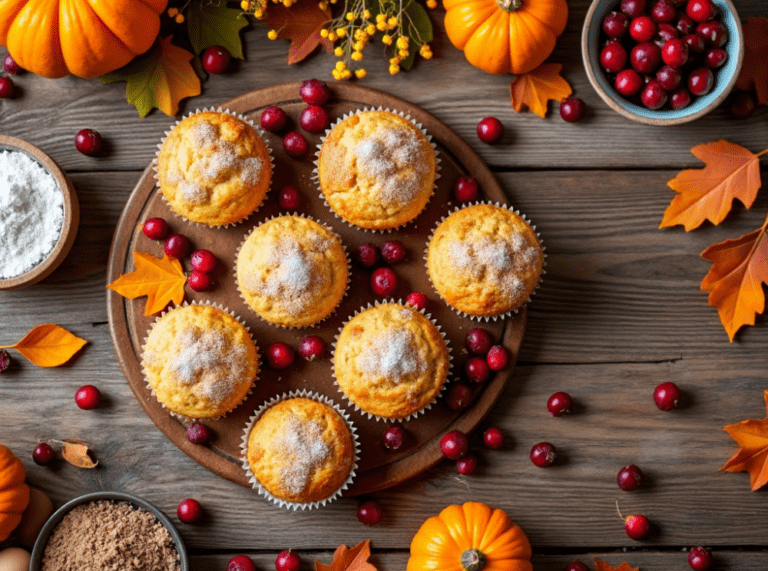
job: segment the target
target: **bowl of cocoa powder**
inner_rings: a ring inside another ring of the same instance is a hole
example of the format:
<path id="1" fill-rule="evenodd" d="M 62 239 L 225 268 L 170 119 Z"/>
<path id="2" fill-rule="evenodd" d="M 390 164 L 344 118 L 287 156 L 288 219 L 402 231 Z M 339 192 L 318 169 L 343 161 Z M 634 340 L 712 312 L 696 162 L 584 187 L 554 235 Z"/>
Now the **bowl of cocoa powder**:
<path id="1" fill-rule="evenodd" d="M 49 518 L 37 538 L 32 552 L 29 571 L 60 571 L 64 569 L 98 569 L 102 571 L 189 571 L 189 563 L 181 536 L 164 513 L 151 504 L 133 495 L 116 492 L 97 492 L 81 496 L 66 503 Z"/>

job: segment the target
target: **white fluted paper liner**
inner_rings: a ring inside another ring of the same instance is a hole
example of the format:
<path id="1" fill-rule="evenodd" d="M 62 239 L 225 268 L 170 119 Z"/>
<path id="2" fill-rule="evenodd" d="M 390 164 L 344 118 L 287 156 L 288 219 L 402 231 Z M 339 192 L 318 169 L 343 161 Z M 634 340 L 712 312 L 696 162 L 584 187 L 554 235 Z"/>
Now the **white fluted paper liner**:
<path id="1" fill-rule="evenodd" d="M 518 313 L 519 309 L 531 301 L 532 297 L 539 288 L 546 270 L 546 259 L 547 255 L 540 234 L 536 231 L 536 227 L 527 219 L 526 215 L 521 213 L 517 210 L 498 202 L 488 201 L 477 201 L 460 205 L 453 209 L 449 214 L 442 216 L 432 230 L 427 240 L 423 258 L 425 262 L 427 276 L 433 289 L 448 306 L 461 317 L 473 320 L 487 322 L 491 320 L 495 321 L 499 319 L 509 318 Z M 529 295 L 528 299 L 519 305 L 517 308 L 495 316 L 481 316 L 466 313 L 454 307 L 443 298 L 442 294 L 438 291 L 433 282 L 427 264 L 427 256 L 429 248 L 435 232 L 445 219 L 452 214 L 470 206 L 482 205 L 482 204 L 500 207 L 514 213 L 522 218 L 532 229 L 536 235 L 542 250 L 542 270 L 537 284 Z"/>
<path id="2" fill-rule="evenodd" d="M 253 489 L 272 503 L 290 510 L 310 510 L 323 506 L 337 499 L 351 484 L 355 479 L 359 461 L 360 451 L 360 444 L 356 429 L 347 412 L 329 398 L 318 393 L 303 389 L 299 391 L 293 391 L 274 397 L 260 406 L 248 420 L 242 437 L 241 450 L 242 466 Z M 250 433 L 255 423 L 269 408 L 282 401 L 294 398 L 307 398 L 332 407 L 346 423 L 353 441 L 354 453 L 353 465 L 345 482 L 330 496 L 322 500 L 311 502 L 293 502 L 282 499 L 274 495 L 264 488 L 250 469 L 250 465 L 247 458 L 248 444 Z"/>
<path id="3" fill-rule="evenodd" d="M 223 225 L 212 225 L 190 220 L 175 210 L 168 202 L 164 194 L 161 189 L 160 195 L 163 202 L 168 205 L 173 213 L 185 221 L 199 226 L 213 228 L 225 228 L 239 224 L 258 212 L 265 200 L 271 189 L 274 176 L 274 160 L 273 151 L 267 138 L 264 130 L 242 114 L 233 112 L 227 108 L 217 107 L 198 109 L 177 120 L 169 130 L 165 131 L 160 143 L 156 145 L 158 149 L 152 162 L 153 175 L 156 188 L 160 189 L 160 184 L 158 170 L 158 163 L 159 153 L 166 140 L 171 133 L 179 124 L 183 120 L 199 113 L 212 112 L 224 113 L 243 121 L 255 130 L 267 148 L 270 164 L 270 184 L 261 203 L 252 211 L 239 220 Z"/>
<path id="4" fill-rule="evenodd" d="M 339 329 L 332 344 L 332 365 L 331 370 L 336 387 L 342 398 L 362 414 L 377 421 L 390 422 L 408 421 L 422 415 L 434 405 L 444 392 L 452 374 L 453 360 L 452 350 L 445 333 L 442 328 L 430 314 L 426 312 L 425 308 L 419 309 L 406 303 L 401 299 L 390 298 L 381 301 L 377 300 L 373 305 L 369 303 L 354 312 Z M 396 304 L 401 305 L 423 315 L 436 327 L 444 342 L 448 355 L 448 367 L 445 380 L 440 389 L 435 395 L 432 400 L 423 407 L 403 417 L 395 417 L 391 418 L 375 415 L 364 410 L 348 397 L 341 388 L 336 377 L 335 362 L 336 344 L 343 329 L 353 318 L 364 311 L 385 304 Z"/>
<path id="5" fill-rule="evenodd" d="M 219 420 L 246 401 L 252 392 L 254 384 L 258 380 L 261 370 L 261 360 L 258 345 L 249 328 L 242 318 L 227 308 L 218 303 L 207 300 L 203 301 L 194 301 L 190 302 L 184 301 L 182 304 L 171 309 L 165 309 L 153 322 L 146 334 L 143 341 L 141 365 L 146 385 L 151 394 L 164 409 L 168 410 L 169 414 L 185 423 L 201 420 Z M 248 391 L 242 399 L 222 414 L 216 417 L 193 418 L 173 411 L 169 409 L 158 398 L 147 377 L 147 372 L 143 365 L 147 340 L 152 330 L 159 320 L 167 314 L 179 308 L 192 305 L 201 305 L 214 307 L 223 311 L 232 317 L 246 329 L 253 343 L 256 350 L 256 369 L 255 374 Z"/>
<path id="6" fill-rule="evenodd" d="M 242 239 L 236 251 L 233 273 L 239 297 L 250 310 L 266 323 L 285 329 L 302 329 L 314 327 L 335 314 L 348 292 L 351 282 L 351 278 L 352 272 L 350 256 L 341 238 L 331 227 L 312 217 L 301 213 L 295 212 L 291 213 L 274 215 L 266 219 L 250 230 Z M 330 232 L 334 238 L 338 241 L 344 251 L 347 267 L 347 279 L 345 289 L 335 308 L 324 317 L 313 323 L 301 326 L 288 326 L 273 322 L 266 319 L 250 307 L 242 292 L 238 278 L 238 273 L 237 268 L 240 251 L 251 234 L 258 228 L 269 221 L 286 216 L 293 216 L 303 218 L 315 222 Z"/>
<path id="7" fill-rule="evenodd" d="M 321 139 L 316 151 L 312 179 L 318 189 L 320 197 L 334 216 L 352 228 L 375 233 L 389 233 L 406 225 L 413 221 L 426 210 L 427 207 L 437 189 L 436 181 L 440 178 L 440 165 L 441 159 L 437 150 L 436 144 L 432 141 L 432 137 L 423 126 L 409 115 L 403 112 L 381 107 L 376 108 L 370 107 L 365 107 L 354 111 L 346 113 L 340 118 L 331 124 L 329 128 L 325 130 L 325 134 Z M 435 167 L 435 175 L 433 187 L 433 191 L 421 211 L 411 219 L 393 228 L 383 229 L 364 228 L 354 224 L 339 216 L 331 207 L 321 189 L 319 180 L 318 163 L 320 152 L 327 136 L 339 123 L 356 114 L 369 111 L 385 111 L 396 115 L 410 122 L 424 134 L 431 146 L 435 155 L 436 162 Z"/>

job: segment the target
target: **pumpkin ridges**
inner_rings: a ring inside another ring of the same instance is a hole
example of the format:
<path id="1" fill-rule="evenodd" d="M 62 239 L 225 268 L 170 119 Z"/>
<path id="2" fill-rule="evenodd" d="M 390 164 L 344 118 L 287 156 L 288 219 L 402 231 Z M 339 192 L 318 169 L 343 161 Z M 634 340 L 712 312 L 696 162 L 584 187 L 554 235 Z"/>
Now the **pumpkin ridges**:
<path id="1" fill-rule="evenodd" d="M 487 552 L 490 560 L 499 560 L 525 558 L 530 558 L 532 554 L 530 543 L 518 527 L 513 523 L 510 528 L 495 538 L 487 547 Z"/>
<path id="2" fill-rule="evenodd" d="M 540 23 L 538 19 L 526 13 L 521 13 L 514 23 L 515 29 L 510 31 L 510 39 L 520 45 L 529 48 L 526 52 L 519 48 L 510 52 L 510 69 L 512 73 L 519 74 L 527 73 L 542 64 L 554 49 L 556 42 L 556 36 L 549 28 Z"/>
<path id="3" fill-rule="evenodd" d="M 5 0 L 0 3 L 0 45 L 5 46 L 7 45 L 7 38 L 8 32 L 12 24 L 19 12 L 27 2 L 27 0 Z"/>
<path id="4" fill-rule="evenodd" d="M 562 34 L 566 28 L 568 16 L 568 8 L 567 4 L 561 0 L 537 0 L 534 2 L 525 3 L 524 9 L 518 13 L 524 13 L 535 18 L 554 33 L 556 37 Z"/>
<path id="5" fill-rule="evenodd" d="M 456 552 L 460 551 L 445 522 L 438 516 L 433 516 L 425 522 L 414 537 L 411 543 L 411 556 L 408 561 L 407 571 L 462 571 L 458 556 L 454 565 L 445 566 L 445 564 L 439 556 L 444 551 Z"/>
<path id="6" fill-rule="evenodd" d="M 446 13 L 445 24 L 449 39 L 455 47 L 463 50 L 467 42 L 481 25 L 490 18 L 497 9 L 495 0 L 463 0 L 453 1 L 446 0 L 443 5 L 447 7 L 452 4 L 456 7 Z"/>
<path id="7" fill-rule="evenodd" d="M 10 449 L 0 444 L 0 542 L 5 540 L 21 521 L 22 515 L 29 502 L 30 494 L 29 488 L 24 482 L 26 471 L 20 460 L 14 456 Z"/>
<path id="8" fill-rule="evenodd" d="M 497 8 L 490 18 L 479 26 L 464 46 L 465 55 L 470 64 L 495 74 L 509 73 L 509 49 L 494 49 L 489 46 L 509 46 L 509 26 L 507 22 L 511 19 L 511 15 Z"/>
<path id="9" fill-rule="evenodd" d="M 469 534 L 470 548 L 477 549 L 485 554 L 485 549 L 483 544 L 487 525 L 493 514 L 492 508 L 488 505 L 476 502 L 468 502 L 462 506 L 465 516 L 466 526 Z"/>
<path id="10" fill-rule="evenodd" d="M 125 8 L 114 2 L 101 0 L 83 0 L 88 3 L 107 28 L 135 55 L 139 55 L 147 51 L 152 45 L 160 29 L 159 14 L 141 1 L 134 2 L 131 7 L 131 17 L 126 18 L 124 12 Z"/>
<path id="11" fill-rule="evenodd" d="M 531 562 L 517 559 L 513 560 L 509 560 L 491 561 L 487 563 L 483 570 L 484 571 L 533 571 L 533 566 Z"/>
<path id="12" fill-rule="evenodd" d="M 8 49 L 20 67 L 42 76 L 56 78 L 66 76 L 67 72 L 61 51 L 58 27 L 58 11 L 51 7 L 59 0 L 30 0 L 17 15 L 9 31 L 7 45 Z"/>
<path id="13" fill-rule="evenodd" d="M 440 520 L 446 527 L 450 536 L 454 541 L 459 551 L 463 551 L 472 547 L 467 533 L 465 515 L 461 505 L 451 505 L 442 510 L 438 516 Z"/>
<path id="14" fill-rule="evenodd" d="M 497 538 L 511 529 L 514 525 L 508 515 L 502 510 L 494 509 L 488 516 L 483 535 L 478 542 L 476 547 L 485 553 L 489 552 Z"/>

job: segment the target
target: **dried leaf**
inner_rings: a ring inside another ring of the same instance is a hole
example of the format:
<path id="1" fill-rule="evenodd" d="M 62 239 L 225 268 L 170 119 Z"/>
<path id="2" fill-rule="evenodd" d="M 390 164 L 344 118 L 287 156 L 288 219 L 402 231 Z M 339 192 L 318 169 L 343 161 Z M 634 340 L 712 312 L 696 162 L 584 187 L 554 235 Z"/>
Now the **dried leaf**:
<path id="1" fill-rule="evenodd" d="M 594 558 L 595 566 L 593 571 L 639 571 L 639 568 L 633 568 L 626 562 L 624 562 L 617 567 L 614 567 L 607 563 L 596 558 Z"/>
<path id="2" fill-rule="evenodd" d="M 757 94 L 758 102 L 763 105 L 768 105 L 768 18 L 760 17 L 751 17 L 743 27 L 745 53 L 742 68 L 736 84 L 737 89 L 748 91 L 755 88 Z"/>
<path id="3" fill-rule="evenodd" d="M 0 349 L 14 348 L 34 364 L 43 367 L 54 367 L 65 363 L 88 342 L 83 339 L 79 338 L 60 326 L 53 324 L 43 324 L 34 328 L 21 340 L 13 345 L 0 347 Z"/>
<path id="4" fill-rule="evenodd" d="M 660 228 L 683 224 L 686 231 L 696 228 L 706 220 L 718 225 L 730 211 L 733 200 L 737 198 L 748 208 L 752 206 L 761 184 L 760 176 L 759 157 L 740 145 L 721 140 L 696 146 L 691 149 L 692 153 L 707 165 L 704 169 L 683 171 L 675 178 L 667 182 L 670 188 L 678 193 L 666 210 Z"/>
<path id="5" fill-rule="evenodd" d="M 547 104 L 550 99 L 560 101 L 572 93 L 571 86 L 560 75 L 562 64 L 543 64 L 532 71 L 517 76 L 510 86 L 511 102 L 515 112 L 521 112 L 524 106 L 529 107 L 531 111 L 543 118 L 547 112 Z"/>
<path id="6" fill-rule="evenodd" d="M 179 261 L 165 255 L 162 259 L 156 258 L 150 254 L 134 251 L 133 257 L 136 270 L 130 273 L 122 275 L 106 287 L 131 300 L 146 295 L 147 299 L 145 310 L 147 316 L 161 311 L 171 302 L 177 305 L 184 300 L 184 286 L 186 279 Z"/>
<path id="7" fill-rule="evenodd" d="M 375 567 L 367 561 L 370 556 L 370 541 L 366 540 L 349 549 L 344 545 L 339 546 L 335 552 L 333 560 L 330 565 L 325 565 L 316 560 L 315 563 L 315 571 L 377 571 Z"/>
<path id="8" fill-rule="evenodd" d="M 79 441 L 68 440 L 61 443 L 62 447 L 62 457 L 68 462 L 78 467 L 91 469 L 96 467 L 98 464 L 98 460 L 94 461 L 91 455 L 91 452 L 87 445 Z"/>
<path id="9" fill-rule="evenodd" d="M 720 318 L 732 343 L 736 333 L 742 325 L 755 325 L 755 315 L 764 311 L 765 299 L 762 283 L 768 284 L 768 237 L 766 233 L 768 218 L 762 227 L 735 240 L 728 240 L 710 247 L 700 255 L 714 263 L 702 282 L 701 290 L 710 291 L 709 304 L 718 308 Z"/>
<path id="10" fill-rule="evenodd" d="M 333 46 L 331 41 L 320 36 L 320 32 L 327 22 L 331 20 L 331 13 L 329 8 L 321 9 L 316 0 L 299 0 L 287 8 L 280 3 L 270 4 L 261 22 L 278 31 L 278 38 L 291 40 L 288 56 L 287 63 L 292 64 L 302 61 L 313 52 L 318 45 L 322 44 L 326 51 L 332 52 Z"/>
<path id="11" fill-rule="evenodd" d="M 765 420 L 746 420 L 739 423 L 725 425 L 724 430 L 739 444 L 740 450 L 720 469 L 731 472 L 749 472 L 751 489 L 755 491 L 768 483 L 768 413 Z M 764 390 L 764 395 L 767 411 L 768 411 L 768 390 Z"/>

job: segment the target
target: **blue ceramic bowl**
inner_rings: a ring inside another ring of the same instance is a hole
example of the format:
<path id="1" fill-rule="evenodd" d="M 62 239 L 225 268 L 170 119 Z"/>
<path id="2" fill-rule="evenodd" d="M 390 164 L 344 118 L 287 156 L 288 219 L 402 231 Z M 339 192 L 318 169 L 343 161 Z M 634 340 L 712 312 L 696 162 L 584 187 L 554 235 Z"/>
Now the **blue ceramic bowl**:
<path id="1" fill-rule="evenodd" d="M 587 13 L 582 34 L 582 53 L 585 69 L 592 85 L 603 100 L 614 110 L 625 117 L 638 122 L 655 125 L 674 125 L 687 122 L 701 117 L 721 104 L 731 91 L 738 77 L 742 64 L 744 53 L 744 42 L 741 24 L 735 8 L 730 0 L 712 0 L 718 10 L 717 18 L 728 29 L 728 42 L 724 48 L 728 54 L 727 62 L 720 68 L 714 71 L 715 85 L 711 92 L 704 96 L 697 97 L 685 108 L 678 110 L 667 109 L 653 110 L 637 105 L 626 99 L 615 90 L 612 82 L 600 65 L 599 58 L 602 45 L 602 22 L 605 16 L 613 10 L 617 10 L 621 0 L 594 0 Z"/>

